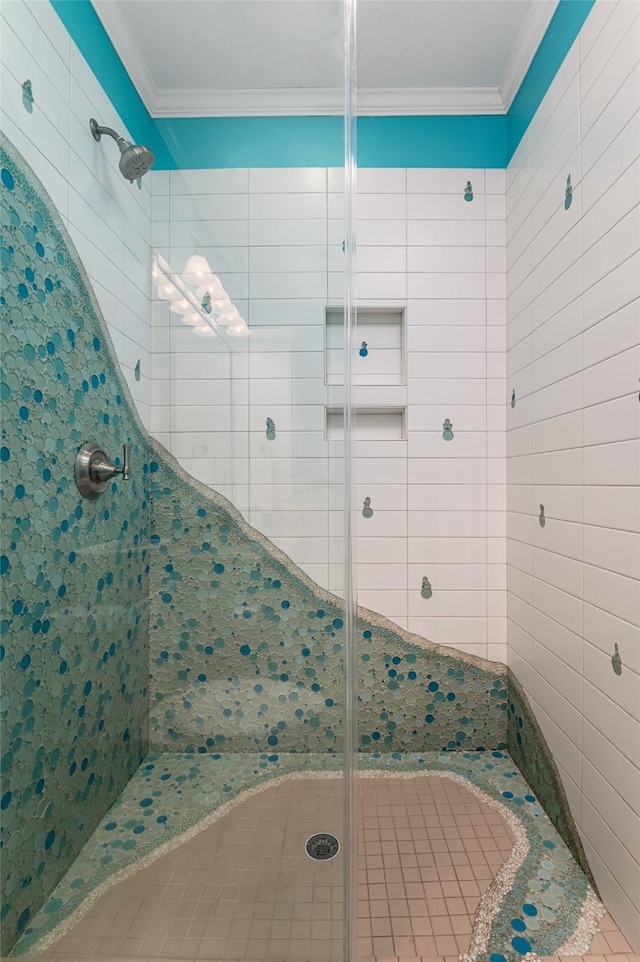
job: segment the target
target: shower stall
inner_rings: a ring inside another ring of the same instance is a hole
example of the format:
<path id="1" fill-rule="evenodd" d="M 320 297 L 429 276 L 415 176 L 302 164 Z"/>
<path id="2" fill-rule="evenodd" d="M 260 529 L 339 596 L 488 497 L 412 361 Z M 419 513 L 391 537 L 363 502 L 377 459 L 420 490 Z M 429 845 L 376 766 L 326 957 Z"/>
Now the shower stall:
<path id="1" fill-rule="evenodd" d="M 2 382 L 0 587 L 2 592 L 2 958 L 238 962 L 411 962 L 457 956 L 493 962 L 640 952 L 638 769 L 639 489 L 638 327 L 640 6 L 625 0 L 360 2 L 353 0 L 126 0 L 3 0 L 1 44 Z"/>

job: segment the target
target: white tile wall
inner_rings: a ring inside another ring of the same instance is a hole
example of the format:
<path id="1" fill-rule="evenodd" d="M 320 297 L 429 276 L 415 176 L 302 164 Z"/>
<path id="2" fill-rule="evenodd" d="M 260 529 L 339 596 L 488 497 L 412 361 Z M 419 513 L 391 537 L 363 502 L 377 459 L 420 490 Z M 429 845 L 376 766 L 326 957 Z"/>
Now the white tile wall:
<path id="1" fill-rule="evenodd" d="M 508 397 L 516 390 L 516 408 L 507 405 L 508 613 L 508 661 L 527 692 L 557 760 L 602 896 L 636 950 L 640 950 L 640 747 L 638 696 L 640 692 L 640 492 L 639 317 L 640 167 L 639 4 L 598 0 L 531 124 L 507 171 Z M 622 660 L 622 676 L 615 675 L 610 661 L 617 643 Z M 568 175 L 573 187 L 571 207 L 563 207 Z M 541 502 L 545 506 L 546 526 L 537 523 Z"/>
<path id="2" fill-rule="evenodd" d="M 149 283 L 151 212 L 150 178 L 142 180 L 140 189 L 124 180 L 118 169 L 119 152 L 108 137 L 97 145 L 88 128 L 90 117 L 130 137 L 114 108 L 50 4 L 34 0 L 13 0 L 1 4 L 0 48 L 2 65 L 2 98 L 0 116 L 4 132 L 30 164 L 53 199 L 86 268 L 110 332 L 114 348 L 144 424 L 150 426 L 150 290 Z M 31 114 L 23 106 L 21 84 L 30 78 L 35 99 Z M 138 382 L 133 373 L 139 359 L 141 376 Z"/>
<path id="3" fill-rule="evenodd" d="M 506 543 L 503 519 L 506 502 L 505 387 L 506 284 L 504 170 L 359 170 L 357 284 L 359 303 L 369 308 L 405 308 L 407 357 L 401 374 L 385 375 L 388 366 L 380 356 L 390 335 L 382 324 L 366 326 L 369 360 L 357 359 L 356 405 L 407 407 L 403 440 L 384 440 L 385 420 L 360 425 L 354 455 L 358 580 L 361 603 L 440 643 L 506 661 Z M 342 587 L 342 442 L 326 439 L 324 405 L 343 403 L 336 381 L 343 366 L 332 349 L 331 388 L 325 384 L 325 306 L 340 306 L 343 296 L 343 171 L 313 168 L 298 170 L 220 170 L 153 173 L 153 234 L 159 252 L 180 272 L 190 254 L 200 247 L 247 319 L 252 333 L 247 340 L 224 345 L 220 339 L 196 339 L 160 301 L 155 303 L 153 430 L 193 473 L 229 497 L 245 516 L 323 585 L 339 592 Z M 433 583 L 433 598 L 419 596 L 424 575 Z M 276 422 L 276 441 L 265 438 L 266 417 Z M 453 422 L 454 440 L 442 440 L 444 419 Z M 364 497 L 371 497 L 373 518 L 362 518 Z M 474 201 L 464 202 L 466 180 L 473 182 Z"/>

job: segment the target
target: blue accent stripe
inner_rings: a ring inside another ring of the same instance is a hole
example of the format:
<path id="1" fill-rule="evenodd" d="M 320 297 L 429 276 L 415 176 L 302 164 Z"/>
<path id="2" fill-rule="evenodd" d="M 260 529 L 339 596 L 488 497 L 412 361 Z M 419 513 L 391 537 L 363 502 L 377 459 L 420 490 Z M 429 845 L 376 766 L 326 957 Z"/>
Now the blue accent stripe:
<path id="1" fill-rule="evenodd" d="M 342 166 L 344 162 L 343 121 L 342 116 L 292 116 L 286 117 L 170 118 L 156 120 L 157 127 L 171 155 L 170 169 L 198 168 Z"/>
<path id="2" fill-rule="evenodd" d="M 425 116 L 359 117 L 357 121 L 357 160 L 360 167 L 458 167 L 501 168 L 505 166 L 506 146 L 506 116 L 471 115 L 467 116 Z"/>
<path id="3" fill-rule="evenodd" d="M 521 139 L 593 6 L 596 0 L 560 0 L 553 17 L 507 115 L 508 129 L 508 143 L 507 164 L 511 158 Z"/>
<path id="4" fill-rule="evenodd" d="M 178 168 L 343 166 L 343 117 L 262 117 L 258 118 L 182 118 L 157 120 L 157 126 L 171 154 L 173 167 Z M 365 167 L 503 167 L 506 153 L 506 125 L 504 116 L 456 116 L 394 117 L 360 117 L 357 121 L 358 165 Z"/>
<path id="5" fill-rule="evenodd" d="M 156 155 L 155 169 L 258 167 L 342 166 L 343 160 L 343 117 L 242 117 L 220 118 L 151 118 L 89 0 L 49 0 L 136 141 L 148 145 Z M 516 97 L 508 115 L 358 117 L 358 164 L 362 167 L 506 167 L 521 138 L 596 0 L 561 0 Z"/>

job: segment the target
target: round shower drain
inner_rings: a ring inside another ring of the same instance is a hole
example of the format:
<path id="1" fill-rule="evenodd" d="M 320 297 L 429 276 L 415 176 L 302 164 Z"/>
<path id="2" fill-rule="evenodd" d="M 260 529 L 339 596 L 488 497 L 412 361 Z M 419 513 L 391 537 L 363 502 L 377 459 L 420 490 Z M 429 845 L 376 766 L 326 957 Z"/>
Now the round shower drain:
<path id="1" fill-rule="evenodd" d="M 325 833 L 320 833 L 312 836 L 307 840 L 305 847 L 306 852 L 309 857 L 316 860 L 328 860 L 334 858 L 338 853 L 340 847 L 338 839 L 333 835 Z"/>

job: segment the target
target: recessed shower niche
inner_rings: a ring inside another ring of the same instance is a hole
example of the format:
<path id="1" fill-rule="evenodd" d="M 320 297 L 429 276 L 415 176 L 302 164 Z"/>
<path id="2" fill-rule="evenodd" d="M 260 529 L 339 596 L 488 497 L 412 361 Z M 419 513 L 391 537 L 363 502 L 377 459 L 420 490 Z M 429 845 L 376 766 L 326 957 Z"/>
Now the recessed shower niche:
<path id="1" fill-rule="evenodd" d="M 356 325 L 354 333 L 352 367 L 354 385 L 404 385 L 406 372 L 405 355 L 405 307 L 359 307 L 356 311 Z M 327 307 L 325 315 L 325 377 L 327 385 L 340 385 L 344 383 L 344 357 L 343 340 L 344 312 L 342 307 Z"/>
<path id="2" fill-rule="evenodd" d="M 405 407 L 390 408 L 357 406 L 352 408 L 352 422 L 351 433 L 354 440 L 374 441 L 378 440 L 391 441 L 406 441 L 405 412 Z M 344 408 L 340 406 L 327 406 L 326 411 L 326 420 L 325 435 L 327 440 L 341 440 L 344 436 Z"/>
<path id="3" fill-rule="evenodd" d="M 379 307 L 359 307 L 356 311 L 356 324 L 353 336 L 352 377 L 352 435 L 355 440 L 406 440 L 405 414 L 406 410 L 405 307 Z M 342 307 L 327 307 L 325 315 L 325 380 L 329 388 L 326 412 L 326 436 L 329 441 L 343 437 L 343 424 L 344 344 L 344 313 Z"/>

